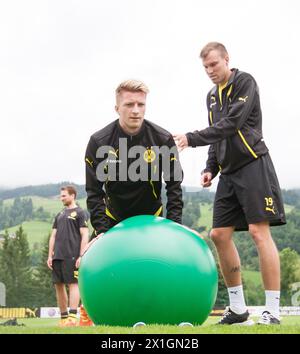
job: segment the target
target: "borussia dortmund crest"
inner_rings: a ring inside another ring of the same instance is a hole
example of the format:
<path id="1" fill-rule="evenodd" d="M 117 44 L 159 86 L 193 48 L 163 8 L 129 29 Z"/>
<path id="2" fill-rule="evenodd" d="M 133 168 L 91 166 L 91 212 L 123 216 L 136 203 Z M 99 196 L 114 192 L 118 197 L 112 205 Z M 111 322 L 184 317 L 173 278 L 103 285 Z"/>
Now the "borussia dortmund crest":
<path id="1" fill-rule="evenodd" d="M 155 152 L 150 148 L 148 148 L 144 153 L 144 159 L 147 163 L 151 163 L 155 160 L 156 156 Z"/>

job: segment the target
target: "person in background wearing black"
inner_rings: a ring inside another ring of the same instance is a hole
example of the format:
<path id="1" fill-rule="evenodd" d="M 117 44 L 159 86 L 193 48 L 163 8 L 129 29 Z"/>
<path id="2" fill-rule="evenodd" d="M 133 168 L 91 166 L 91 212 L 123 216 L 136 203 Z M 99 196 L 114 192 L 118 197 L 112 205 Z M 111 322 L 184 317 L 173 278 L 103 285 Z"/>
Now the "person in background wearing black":
<path id="1" fill-rule="evenodd" d="M 48 267 L 52 270 L 52 277 L 55 287 L 57 300 L 61 315 L 59 326 L 63 327 L 76 326 L 77 309 L 80 301 L 80 297 L 76 273 L 79 266 L 81 253 L 88 243 L 88 231 L 87 216 L 83 209 L 76 205 L 75 201 L 77 192 L 73 186 L 66 186 L 61 188 L 60 195 L 60 199 L 65 207 L 55 218 L 52 231 L 49 242 L 49 251 L 47 263 Z M 66 285 L 69 289 L 69 299 L 66 290 Z M 68 314 L 68 306 L 71 308 Z"/>

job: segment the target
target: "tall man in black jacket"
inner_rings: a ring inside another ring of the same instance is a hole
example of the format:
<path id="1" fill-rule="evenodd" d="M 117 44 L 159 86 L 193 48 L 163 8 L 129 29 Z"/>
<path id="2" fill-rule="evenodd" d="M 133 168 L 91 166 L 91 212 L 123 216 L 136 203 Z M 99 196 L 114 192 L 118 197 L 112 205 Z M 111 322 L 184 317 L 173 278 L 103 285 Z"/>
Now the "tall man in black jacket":
<path id="1" fill-rule="evenodd" d="M 190 146 L 194 147 L 199 146 L 210 145 L 206 167 L 202 173 L 201 180 L 202 187 L 209 187 L 213 178 L 220 172 L 221 173 L 215 197 L 213 219 L 213 228 L 210 234 L 217 250 L 222 271 L 228 290 L 230 304 L 219 323 L 224 324 L 244 323 L 249 324 L 248 318 L 249 314 L 245 305 L 241 277 L 240 259 L 232 237 L 234 231 L 249 230 L 258 250 L 259 257 L 266 298 L 266 307 L 258 323 L 263 324 L 279 324 L 280 274 L 280 263 L 277 249 L 270 232 L 270 226 L 285 224 L 285 217 L 280 188 L 274 168 L 262 135 L 262 119 L 258 87 L 253 77 L 247 73 L 234 69 L 229 69 L 229 57 L 226 48 L 221 43 L 213 42 L 207 44 L 202 50 L 200 56 L 207 74 L 215 85 L 207 96 L 207 102 L 209 127 L 200 131 L 174 136 L 180 150 Z"/>

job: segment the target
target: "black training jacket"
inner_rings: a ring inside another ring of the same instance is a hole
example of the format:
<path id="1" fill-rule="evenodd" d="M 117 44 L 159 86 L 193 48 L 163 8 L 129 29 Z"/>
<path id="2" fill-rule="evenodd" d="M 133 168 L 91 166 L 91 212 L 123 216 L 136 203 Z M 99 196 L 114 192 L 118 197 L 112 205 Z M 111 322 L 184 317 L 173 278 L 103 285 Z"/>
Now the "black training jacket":
<path id="1" fill-rule="evenodd" d="M 262 133 L 262 118 L 259 95 L 259 90 L 256 82 L 250 74 L 237 70 L 233 68 L 233 72 L 226 86 L 221 91 L 217 84 L 207 95 L 207 103 L 209 123 L 209 127 L 200 131 L 195 131 L 192 133 L 187 133 L 188 144 L 193 147 L 206 145 L 210 145 L 205 172 L 211 172 L 214 178 L 219 172 L 225 174 L 229 174 L 267 153 L 268 149 L 265 144 Z"/>
<path id="2" fill-rule="evenodd" d="M 162 185 L 162 174 L 166 183 L 167 203 L 166 207 L 167 211 L 166 217 L 181 224 L 183 203 L 181 184 L 183 176 L 175 143 L 171 134 L 162 128 L 147 120 L 143 122 L 141 129 L 137 135 L 131 136 L 127 135 L 121 128 L 118 119 L 101 130 L 92 135 L 88 144 L 85 157 L 86 167 L 86 180 L 87 206 L 91 216 L 91 222 L 97 234 L 107 231 L 110 227 L 109 218 L 117 222 L 132 216 L 145 214 L 162 215 L 161 189 Z M 140 162 L 136 171 L 146 173 L 147 178 L 131 181 L 129 170 L 134 171 L 138 158 Z M 129 149 L 141 145 L 141 153 L 135 157 L 127 157 Z M 163 151 L 158 151 L 162 146 L 172 148 L 173 153 L 169 156 Z M 120 137 L 127 146 L 119 147 Z M 108 175 L 99 178 L 101 172 Z M 107 150 L 106 154 L 102 152 Z"/>

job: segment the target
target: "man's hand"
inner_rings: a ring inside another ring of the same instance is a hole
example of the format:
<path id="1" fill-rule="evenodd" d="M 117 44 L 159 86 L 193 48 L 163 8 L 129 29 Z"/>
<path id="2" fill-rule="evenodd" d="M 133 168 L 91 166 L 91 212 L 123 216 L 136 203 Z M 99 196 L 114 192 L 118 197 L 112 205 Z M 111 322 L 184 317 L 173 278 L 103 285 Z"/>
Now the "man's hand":
<path id="1" fill-rule="evenodd" d="M 173 137 L 177 146 L 179 152 L 183 151 L 184 149 L 188 147 L 188 141 L 186 135 L 182 134 L 174 134 Z"/>
<path id="2" fill-rule="evenodd" d="M 77 269 L 80 267 L 81 259 L 83 257 L 79 256 L 76 261 L 75 266 Z"/>
<path id="3" fill-rule="evenodd" d="M 200 181 L 202 186 L 205 188 L 210 187 L 212 184 L 211 179 L 212 181 L 212 174 L 210 172 L 206 172 L 201 175 L 201 181 Z"/>
<path id="4" fill-rule="evenodd" d="M 52 263 L 52 257 L 48 257 L 47 264 L 48 268 L 52 270 L 53 270 Z"/>

